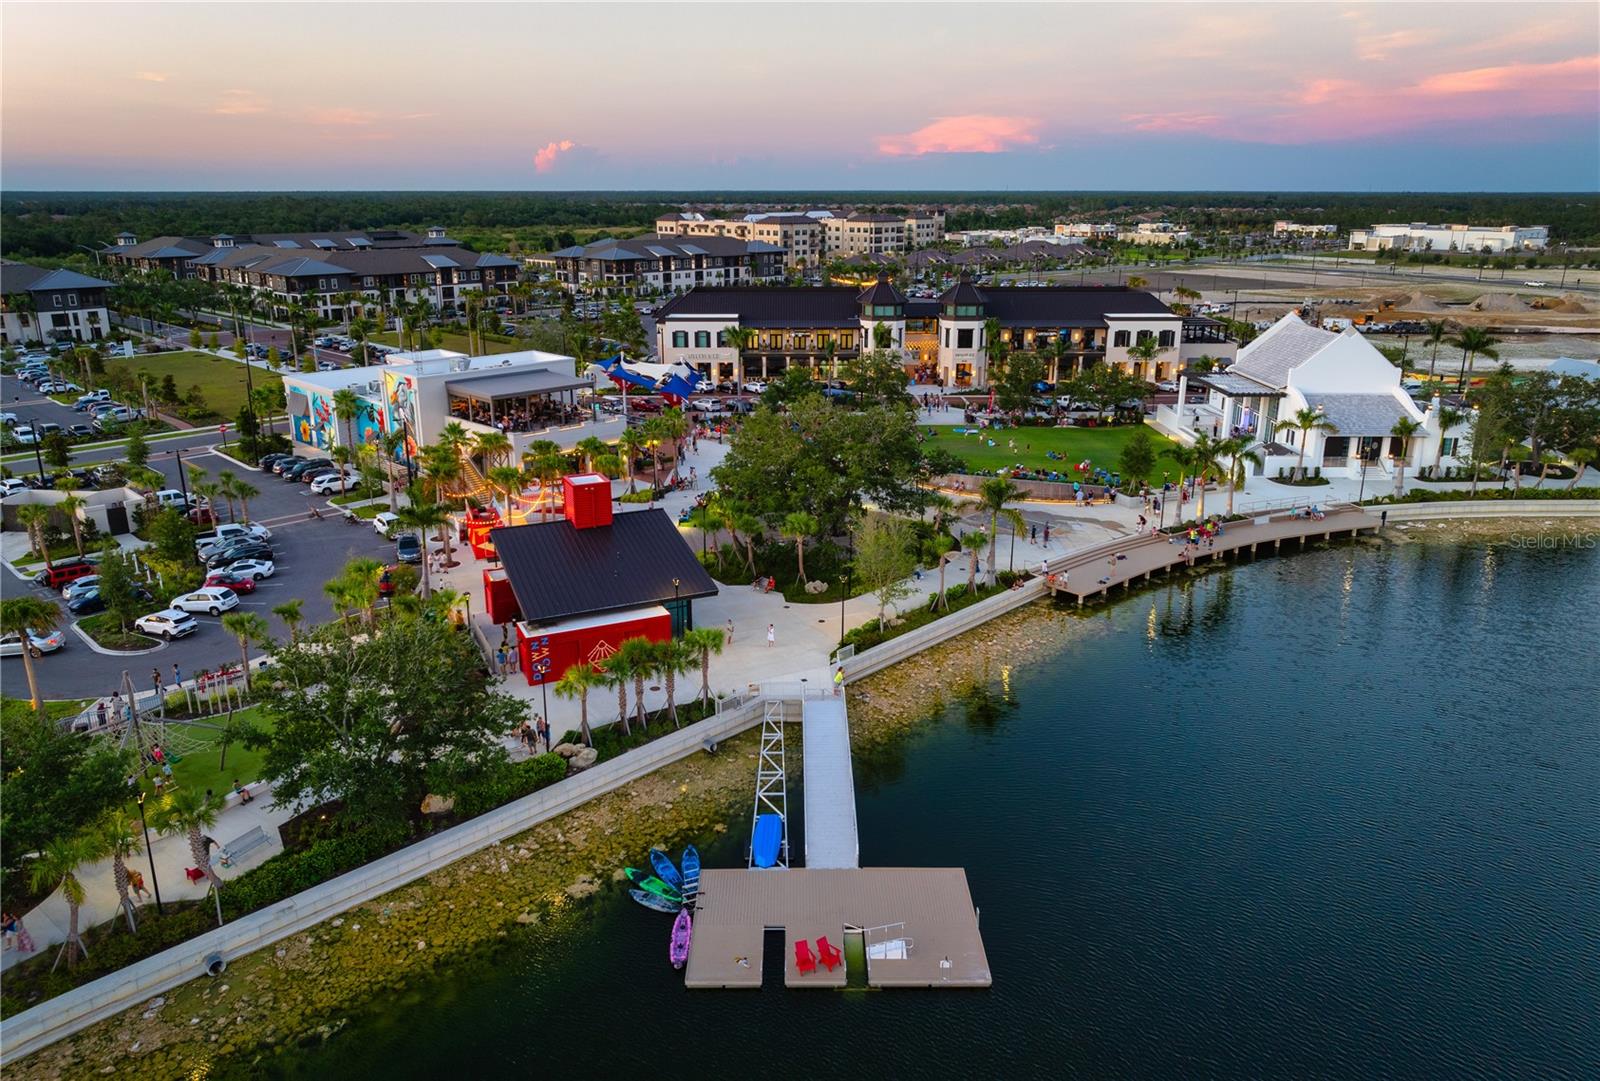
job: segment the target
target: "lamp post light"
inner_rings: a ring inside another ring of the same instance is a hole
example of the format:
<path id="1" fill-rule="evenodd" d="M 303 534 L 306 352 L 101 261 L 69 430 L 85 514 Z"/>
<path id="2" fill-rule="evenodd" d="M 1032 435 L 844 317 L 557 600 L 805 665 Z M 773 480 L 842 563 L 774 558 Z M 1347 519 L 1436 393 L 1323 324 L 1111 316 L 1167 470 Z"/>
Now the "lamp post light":
<path id="1" fill-rule="evenodd" d="M 159 915 L 164 915 L 164 908 L 162 903 L 149 835 L 144 806 L 146 794 L 141 788 L 136 799 L 151 876 L 152 885 L 157 909 Z"/>

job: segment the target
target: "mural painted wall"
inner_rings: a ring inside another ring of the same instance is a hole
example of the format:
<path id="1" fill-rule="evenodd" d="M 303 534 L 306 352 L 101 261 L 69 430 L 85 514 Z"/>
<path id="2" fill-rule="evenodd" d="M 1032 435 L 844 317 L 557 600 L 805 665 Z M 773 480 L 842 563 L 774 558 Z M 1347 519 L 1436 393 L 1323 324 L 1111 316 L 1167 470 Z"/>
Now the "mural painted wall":
<path id="1" fill-rule="evenodd" d="M 336 443 L 335 422 L 332 396 L 321 391 L 313 391 L 310 396 L 309 438 L 301 440 L 323 450 L 331 449 Z"/>
<path id="2" fill-rule="evenodd" d="M 416 461 L 418 424 L 416 399 L 417 391 L 414 377 L 400 372 L 384 371 L 384 401 L 388 431 L 402 431 L 406 434 L 398 456 L 402 464 L 411 465 Z"/>

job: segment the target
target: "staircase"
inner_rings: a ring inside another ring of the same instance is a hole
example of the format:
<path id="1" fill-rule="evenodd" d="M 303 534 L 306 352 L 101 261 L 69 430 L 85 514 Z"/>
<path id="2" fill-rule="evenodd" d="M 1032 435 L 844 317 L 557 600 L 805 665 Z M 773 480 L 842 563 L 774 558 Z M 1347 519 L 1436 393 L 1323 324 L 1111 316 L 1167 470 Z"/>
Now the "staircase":
<path id="1" fill-rule="evenodd" d="M 453 494 L 458 498 L 471 498 L 481 503 L 494 504 L 494 496 L 486 479 L 464 450 L 460 455 L 461 475 L 452 486 Z"/>

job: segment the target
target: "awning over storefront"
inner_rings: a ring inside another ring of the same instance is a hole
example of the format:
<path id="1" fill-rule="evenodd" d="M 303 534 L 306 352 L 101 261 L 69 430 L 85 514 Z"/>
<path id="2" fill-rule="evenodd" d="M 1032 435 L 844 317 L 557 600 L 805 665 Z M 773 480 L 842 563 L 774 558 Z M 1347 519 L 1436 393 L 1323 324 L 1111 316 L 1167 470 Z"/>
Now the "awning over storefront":
<path id="1" fill-rule="evenodd" d="M 1274 389 L 1245 376 L 1224 372 L 1188 376 L 1190 384 L 1217 391 L 1226 397 L 1240 398 L 1247 397 L 1277 398 L 1285 396 L 1283 391 Z"/>
<path id="2" fill-rule="evenodd" d="M 549 371 L 524 371 L 482 376 L 477 378 L 445 382 L 447 393 L 452 396 L 484 402 L 491 402 L 593 387 L 592 381 Z"/>

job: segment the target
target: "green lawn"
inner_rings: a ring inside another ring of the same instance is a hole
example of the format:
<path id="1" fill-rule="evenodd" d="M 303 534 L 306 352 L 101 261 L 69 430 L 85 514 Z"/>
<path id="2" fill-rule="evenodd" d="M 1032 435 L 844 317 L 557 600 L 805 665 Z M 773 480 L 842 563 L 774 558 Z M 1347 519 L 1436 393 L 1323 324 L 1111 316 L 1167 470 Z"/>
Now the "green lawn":
<path id="1" fill-rule="evenodd" d="M 1116 471 L 1121 450 L 1136 429 L 1132 426 L 1108 428 L 1083 428 L 1027 427 L 1016 429 L 987 430 L 980 435 L 957 435 L 953 426 L 934 426 L 933 446 L 948 451 L 965 460 L 970 468 L 977 470 L 993 470 L 1018 464 L 1030 470 L 1068 472 L 1086 457 L 1094 466 Z M 1149 430 L 1159 450 L 1153 479 L 1158 482 L 1164 469 L 1177 477 L 1178 465 L 1164 452 L 1175 445 L 1168 438 Z M 1046 454 L 1052 450 L 1063 457 L 1053 461 Z"/>
<path id="2" fill-rule="evenodd" d="M 204 746 L 183 756 L 181 761 L 172 762 L 174 782 L 181 786 L 212 790 L 220 796 L 231 791 L 234 779 L 246 784 L 259 780 L 264 751 L 247 749 L 237 735 L 246 724 L 260 722 L 259 708 L 253 707 L 233 713 L 234 735 L 226 749 L 226 768 L 222 768 L 223 752 L 221 741 L 223 733 L 209 728 L 173 723 L 169 729 L 183 737 L 179 742 L 186 745 L 191 741 L 200 741 Z M 200 718 L 201 723 L 221 727 L 225 722 L 225 717 Z M 142 784 L 148 791 L 151 787 L 148 772 Z"/>
<path id="3" fill-rule="evenodd" d="M 46 700 L 42 702 L 46 717 L 52 720 L 59 721 L 77 716 L 92 700 Z M 20 719 L 32 712 L 31 702 L 25 697 L 21 698 L 6 697 L 0 700 L 0 708 L 7 722 Z M 26 691 L 25 681 L 19 680 L 17 690 Z"/>
<path id="4" fill-rule="evenodd" d="M 245 366 L 236 361 L 201 352 L 185 350 L 178 352 L 110 359 L 106 362 L 108 368 L 123 368 L 134 374 L 146 372 L 157 386 L 165 375 L 171 374 L 181 395 L 187 395 L 193 385 L 200 388 L 208 408 L 224 420 L 231 421 L 245 403 L 246 387 Z M 280 375 L 257 368 L 251 372 L 251 380 L 254 386 L 281 386 Z"/>
<path id="5" fill-rule="evenodd" d="M 532 346 L 498 335 L 485 335 L 484 338 L 488 354 L 522 351 Z M 471 355 L 476 351 L 468 347 L 466 334 L 446 331 L 443 336 L 440 348 Z M 370 340 L 379 344 L 399 346 L 398 331 L 386 331 L 372 335 Z"/>

